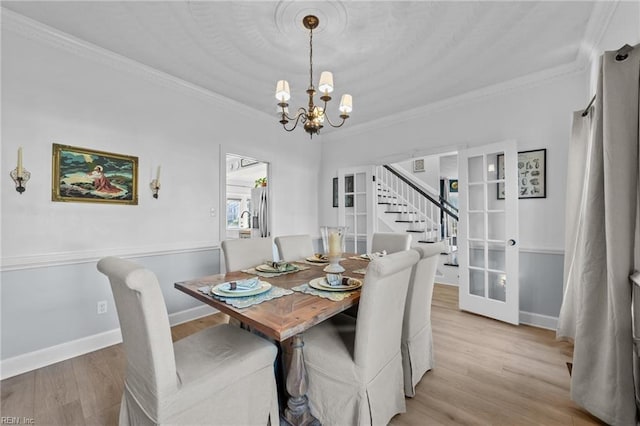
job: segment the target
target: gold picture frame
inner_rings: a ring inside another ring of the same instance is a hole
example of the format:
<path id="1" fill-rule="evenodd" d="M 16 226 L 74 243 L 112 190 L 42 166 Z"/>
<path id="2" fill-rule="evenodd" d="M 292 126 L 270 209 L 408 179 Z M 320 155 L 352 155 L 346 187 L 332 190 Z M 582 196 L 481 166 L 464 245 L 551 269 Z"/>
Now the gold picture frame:
<path id="1" fill-rule="evenodd" d="M 112 153 L 90 149 L 58 144 L 54 143 L 52 153 L 52 201 L 59 202 L 91 202 L 115 204 L 138 205 L 138 157 Z"/>

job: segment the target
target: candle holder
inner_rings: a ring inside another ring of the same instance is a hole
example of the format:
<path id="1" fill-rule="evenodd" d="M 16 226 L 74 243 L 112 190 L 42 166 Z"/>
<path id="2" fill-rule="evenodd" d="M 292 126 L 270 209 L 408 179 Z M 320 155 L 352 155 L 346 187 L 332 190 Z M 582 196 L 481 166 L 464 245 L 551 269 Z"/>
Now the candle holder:
<path id="1" fill-rule="evenodd" d="M 26 191 L 25 183 L 30 179 L 30 172 L 23 168 L 19 174 L 18 167 L 10 172 L 10 176 L 16 185 L 16 191 L 21 194 Z"/>
<path id="2" fill-rule="evenodd" d="M 338 263 L 341 259 L 342 255 L 345 250 L 345 238 L 347 227 L 343 226 L 321 226 L 321 233 L 324 250 L 330 263 L 324 269 L 325 272 L 337 274 L 344 272 L 346 270 Z"/>
<path id="3" fill-rule="evenodd" d="M 158 193 L 160 188 L 160 184 L 158 180 L 159 179 L 153 179 L 150 184 L 150 187 L 152 191 L 153 197 L 153 198 L 158 199 Z"/>

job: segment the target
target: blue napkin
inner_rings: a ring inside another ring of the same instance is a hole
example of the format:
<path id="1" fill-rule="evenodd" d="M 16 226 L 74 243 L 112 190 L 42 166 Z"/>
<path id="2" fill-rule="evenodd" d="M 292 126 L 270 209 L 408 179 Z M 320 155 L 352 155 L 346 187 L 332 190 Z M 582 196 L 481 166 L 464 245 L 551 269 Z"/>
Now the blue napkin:
<path id="1" fill-rule="evenodd" d="M 223 291 L 247 291 L 258 288 L 260 284 L 259 278 L 257 277 L 229 282 L 224 283 L 217 287 Z M 235 289 L 232 289 L 232 283 L 235 283 Z"/>

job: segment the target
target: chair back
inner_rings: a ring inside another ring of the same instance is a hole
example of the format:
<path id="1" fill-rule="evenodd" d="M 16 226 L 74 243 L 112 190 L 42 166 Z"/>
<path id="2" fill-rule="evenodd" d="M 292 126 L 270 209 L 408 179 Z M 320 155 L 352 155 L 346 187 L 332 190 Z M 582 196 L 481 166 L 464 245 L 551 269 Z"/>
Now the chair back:
<path id="1" fill-rule="evenodd" d="M 273 260 L 273 243 L 272 238 L 250 238 L 248 239 L 231 239 L 223 241 L 221 245 L 223 251 L 225 262 L 225 267 L 227 272 L 236 271 L 250 268 L 258 265 L 268 260 Z"/>
<path id="2" fill-rule="evenodd" d="M 414 246 L 412 249 L 417 251 L 420 256 L 420 260 L 414 266 L 409 284 L 405 309 L 403 325 L 403 338 L 408 338 L 414 335 L 423 329 L 426 325 L 430 323 L 431 309 L 434 282 L 438 261 L 439 255 L 446 250 L 444 243 L 440 242 L 431 244 L 422 244 L 418 246 Z"/>
<path id="3" fill-rule="evenodd" d="M 174 352 L 166 306 L 158 281 L 154 273 L 132 262 L 113 257 L 107 257 L 100 260 L 97 265 L 98 270 L 109 278 L 120 323 L 127 364 L 125 381 L 132 394 L 145 400 L 140 402 L 151 411 L 157 410 L 159 402 L 165 395 L 175 392 L 178 385 Z M 153 416 L 157 413 L 148 413 Z"/>
<path id="4" fill-rule="evenodd" d="M 409 250 L 411 244 L 412 238 L 409 233 L 374 233 L 372 241 L 372 252 L 380 252 L 385 251 L 389 254 Z"/>
<path id="5" fill-rule="evenodd" d="M 400 352 L 403 315 L 409 282 L 412 268 L 420 258 L 415 250 L 407 250 L 372 260 L 368 266 L 364 284 L 361 294 L 356 325 L 356 332 L 354 353 L 355 363 L 364 369 L 366 382 L 370 380 Z"/>
<path id="6" fill-rule="evenodd" d="M 314 252 L 312 240 L 310 235 L 290 235 L 286 236 L 280 236 L 275 238 L 275 243 L 277 247 L 280 259 L 286 261 L 294 261 L 307 258 L 305 257 L 313 256 Z"/>

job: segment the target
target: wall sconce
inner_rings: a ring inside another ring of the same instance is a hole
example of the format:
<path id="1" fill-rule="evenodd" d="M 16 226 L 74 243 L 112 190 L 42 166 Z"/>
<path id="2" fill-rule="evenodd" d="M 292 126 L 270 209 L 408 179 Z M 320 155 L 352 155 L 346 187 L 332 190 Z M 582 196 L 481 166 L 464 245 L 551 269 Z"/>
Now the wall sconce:
<path id="1" fill-rule="evenodd" d="M 30 173 L 23 167 L 22 156 L 22 146 L 18 150 L 18 157 L 17 168 L 11 171 L 10 175 L 12 179 L 16 185 L 16 191 L 21 194 L 26 191 L 25 183 L 30 179 Z"/>
<path id="2" fill-rule="evenodd" d="M 158 194 L 160 187 L 160 176 L 161 166 L 158 166 L 157 169 L 156 178 L 151 181 L 150 185 L 151 191 L 152 189 L 153 198 L 157 199 L 158 198 Z"/>

